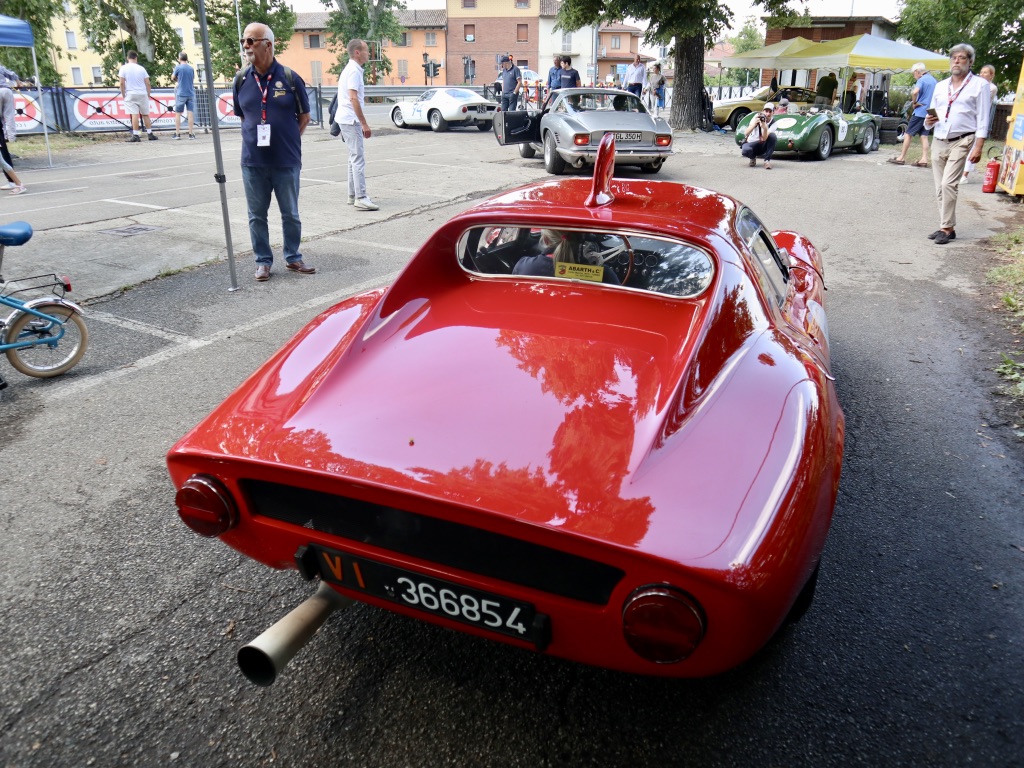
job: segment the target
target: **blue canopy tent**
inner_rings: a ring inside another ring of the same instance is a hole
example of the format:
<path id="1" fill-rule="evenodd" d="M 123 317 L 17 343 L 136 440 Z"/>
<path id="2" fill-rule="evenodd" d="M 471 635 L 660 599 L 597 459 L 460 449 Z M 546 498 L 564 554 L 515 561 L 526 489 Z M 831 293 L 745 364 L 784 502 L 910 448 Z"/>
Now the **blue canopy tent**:
<path id="1" fill-rule="evenodd" d="M 35 79 L 37 104 L 42 116 L 42 122 L 49 163 L 52 168 L 52 159 L 48 137 L 48 130 L 42 93 L 40 83 L 37 59 L 34 48 L 34 37 L 29 23 L 23 20 L 6 16 L 0 15 L 0 46 L 29 48 L 32 52 L 32 56 Z"/>

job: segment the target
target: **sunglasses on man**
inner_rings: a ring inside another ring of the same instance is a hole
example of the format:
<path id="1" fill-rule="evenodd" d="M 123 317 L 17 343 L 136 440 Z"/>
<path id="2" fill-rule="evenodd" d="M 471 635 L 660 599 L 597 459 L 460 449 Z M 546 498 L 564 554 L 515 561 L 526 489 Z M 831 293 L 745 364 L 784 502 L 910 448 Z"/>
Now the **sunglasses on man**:
<path id="1" fill-rule="evenodd" d="M 259 42 L 262 42 L 268 39 L 264 38 L 242 37 L 244 38 L 240 38 L 240 44 L 243 46 L 247 45 L 251 47 L 252 46 Z"/>

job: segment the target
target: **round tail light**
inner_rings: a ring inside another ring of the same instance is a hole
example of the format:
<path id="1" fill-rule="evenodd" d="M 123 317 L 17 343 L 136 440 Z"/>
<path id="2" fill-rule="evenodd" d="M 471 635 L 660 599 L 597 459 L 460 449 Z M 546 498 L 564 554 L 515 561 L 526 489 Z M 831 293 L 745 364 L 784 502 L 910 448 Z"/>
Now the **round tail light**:
<path id="1" fill-rule="evenodd" d="M 219 536 L 237 525 L 239 517 L 237 507 L 232 497 L 223 484 L 211 477 L 203 475 L 193 475 L 181 487 L 176 494 L 175 501 L 179 515 L 184 523 L 191 529 L 202 536 L 211 537 Z"/>
<path id="2" fill-rule="evenodd" d="M 684 660 L 694 651 L 703 638 L 705 631 L 704 614 L 699 604 L 688 594 L 669 586 L 657 585 L 638 588 L 626 600 L 623 610 L 623 628 L 625 640 L 631 649 L 643 658 L 656 663 L 674 663 Z"/>

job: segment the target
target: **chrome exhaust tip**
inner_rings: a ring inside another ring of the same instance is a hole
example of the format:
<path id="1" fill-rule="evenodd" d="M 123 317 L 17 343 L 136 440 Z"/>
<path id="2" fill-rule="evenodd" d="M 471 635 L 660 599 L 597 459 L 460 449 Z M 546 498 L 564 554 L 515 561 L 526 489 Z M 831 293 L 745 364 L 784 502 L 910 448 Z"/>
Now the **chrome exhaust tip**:
<path id="1" fill-rule="evenodd" d="M 338 610 L 349 607 L 355 601 L 343 596 L 325 582 L 321 582 L 317 592 L 294 609 L 251 642 L 238 651 L 237 662 L 244 676 L 256 685 L 270 686 L 298 651 L 309 641 L 330 615 Z"/>

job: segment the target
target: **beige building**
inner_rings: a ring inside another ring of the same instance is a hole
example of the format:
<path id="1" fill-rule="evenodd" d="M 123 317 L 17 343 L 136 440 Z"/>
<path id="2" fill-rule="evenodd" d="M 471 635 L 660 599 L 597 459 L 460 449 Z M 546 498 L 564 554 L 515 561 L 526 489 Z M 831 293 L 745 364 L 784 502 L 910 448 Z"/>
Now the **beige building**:
<path id="1" fill-rule="evenodd" d="M 392 72 L 378 80 L 377 85 L 444 85 L 448 82 L 445 64 L 445 10 L 396 11 L 396 16 L 404 31 L 398 40 L 369 41 L 372 58 L 382 49 L 392 64 Z M 326 28 L 329 12 L 297 13 L 296 27 L 288 48 L 277 57 L 281 63 L 293 69 L 310 85 L 336 86 L 339 76 L 328 72 L 338 61 L 341 50 L 328 47 Z M 423 65 L 426 60 L 442 64 L 438 76 L 428 79 Z"/>
<path id="2" fill-rule="evenodd" d="M 89 47 L 75 14 L 70 12 L 65 20 L 56 19 L 54 27 L 51 31 L 51 39 L 55 47 L 59 49 L 61 55 L 54 54 L 53 63 L 60 76 L 60 82 L 64 87 L 87 86 L 101 86 L 104 82 L 103 64 L 101 55 Z M 199 25 L 187 15 L 177 14 L 170 17 L 170 23 L 182 40 L 181 50 L 188 54 L 190 63 L 195 67 L 200 81 L 203 72 L 201 39 Z M 154 82 L 153 86 L 171 86 L 170 82 Z M 117 72 L 112 72 L 111 76 L 116 83 Z"/>

